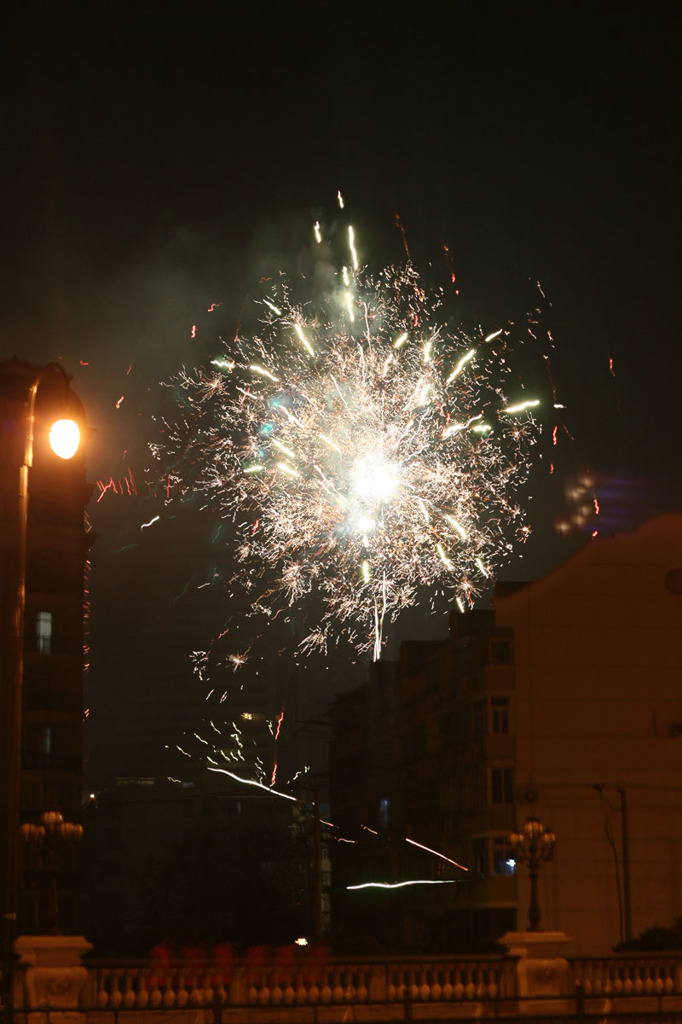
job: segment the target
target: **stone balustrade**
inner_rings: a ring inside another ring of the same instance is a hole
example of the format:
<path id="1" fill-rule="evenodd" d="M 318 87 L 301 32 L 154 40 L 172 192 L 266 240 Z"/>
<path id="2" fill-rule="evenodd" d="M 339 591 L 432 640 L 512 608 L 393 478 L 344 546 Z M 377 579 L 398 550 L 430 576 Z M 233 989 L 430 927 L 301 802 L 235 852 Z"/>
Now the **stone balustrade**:
<path id="1" fill-rule="evenodd" d="M 513 962 L 496 956 L 492 958 L 445 959 L 335 960 L 320 964 L 298 963 L 292 967 L 267 962 L 255 968 L 238 962 L 226 970 L 209 963 L 192 966 L 177 964 L 160 967 L 140 963 L 121 964 L 105 963 L 88 965 L 88 976 L 82 1003 L 104 1009 L 207 1007 L 216 1003 L 232 1006 L 280 1006 L 374 1004 L 413 1002 L 490 1002 L 504 995 L 510 997 L 514 993 Z"/>
<path id="2" fill-rule="evenodd" d="M 523 956 L 420 958 L 313 959 L 302 956 L 288 962 L 235 960 L 228 965 L 211 962 L 84 962 L 77 1005 L 67 1007 L 83 1022 L 98 1024 L 122 1018 L 129 1024 L 138 1024 L 139 1011 L 156 1011 L 160 1021 L 164 1013 L 194 1010 L 197 1024 L 221 1020 L 247 1023 L 251 1021 L 328 1022 L 479 1017 L 562 1016 L 583 1012 L 606 1015 L 632 1011 L 642 1015 L 659 1013 L 663 1005 L 682 1016 L 682 954 L 652 955 L 616 955 L 604 958 L 542 958 L 537 950 L 524 962 Z M 27 982 L 17 973 L 16 1009 L 46 1008 L 46 1002 L 32 997 L 27 968 Z"/>

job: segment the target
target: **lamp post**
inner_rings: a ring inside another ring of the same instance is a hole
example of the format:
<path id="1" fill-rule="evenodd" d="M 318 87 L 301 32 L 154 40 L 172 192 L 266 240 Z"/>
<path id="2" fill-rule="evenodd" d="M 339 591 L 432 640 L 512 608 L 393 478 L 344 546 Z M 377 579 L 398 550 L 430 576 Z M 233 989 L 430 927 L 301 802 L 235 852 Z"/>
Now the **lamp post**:
<path id="1" fill-rule="evenodd" d="M 18 486 L 13 580 L 6 581 L 12 592 L 10 602 L 12 623 L 6 634 L 8 640 L 5 660 L 9 667 L 6 677 L 8 686 L 3 709 L 6 715 L 4 764 L 5 768 L 4 819 L 1 823 L 4 833 L 3 894 L 2 1001 L 9 1021 L 12 1015 L 12 986 L 13 948 L 17 928 L 19 813 L 21 758 L 22 701 L 24 663 L 24 626 L 26 599 L 26 575 L 30 472 L 33 462 L 36 433 L 36 402 L 42 385 L 48 380 L 57 379 L 63 395 L 58 412 L 47 425 L 45 440 L 58 458 L 68 460 L 76 454 L 81 439 L 77 422 L 68 417 L 70 401 L 69 378 L 61 364 L 52 363 L 37 368 L 27 384 L 19 427 L 23 442 L 17 482 Z"/>
<path id="2" fill-rule="evenodd" d="M 526 862 L 528 866 L 530 885 L 530 897 L 528 915 L 528 931 L 533 932 L 539 931 L 540 914 L 538 895 L 538 876 L 541 865 L 551 859 L 556 841 L 554 833 L 547 829 L 541 821 L 534 814 L 526 819 L 521 831 L 509 834 L 509 841 L 517 861 Z"/>
<path id="3" fill-rule="evenodd" d="M 59 907 L 57 885 L 57 879 L 61 852 L 71 843 L 77 842 L 82 838 L 83 830 L 82 826 L 65 820 L 59 811 L 45 811 L 41 816 L 41 823 L 37 825 L 29 823 L 21 825 L 21 835 L 25 842 L 34 844 L 42 851 L 44 868 L 47 875 L 47 934 L 54 935 L 60 934 L 59 921 Z"/>

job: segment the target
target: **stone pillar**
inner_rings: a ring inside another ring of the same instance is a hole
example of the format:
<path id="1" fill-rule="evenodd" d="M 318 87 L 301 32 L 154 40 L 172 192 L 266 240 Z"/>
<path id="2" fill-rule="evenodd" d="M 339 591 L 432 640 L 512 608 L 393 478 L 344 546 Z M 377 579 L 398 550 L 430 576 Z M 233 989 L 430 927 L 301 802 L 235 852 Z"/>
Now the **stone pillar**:
<path id="1" fill-rule="evenodd" d="M 507 954 L 518 958 L 516 968 L 520 1015 L 568 1014 L 574 1010 L 573 993 L 569 991 L 569 971 L 568 962 L 562 954 L 564 949 L 572 940 L 564 932 L 544 932 L 527 931 L 506 933 L 499 941 L 507 948 Z"/>
<path id="2" fill-rule="evenodd" d="M 81 993 L 87 978 L 87 971 L 80 959 L 92 946 L 81 936 L 47 935 L 19 936 L 15 943 L 15 950 L 20 959 L 21 966 L 25 966 L 23 1001 L 15 994 L 15 1004 L 18 1008 L 22 1003 L 27 1014 L 27 1024 L 83 1024 L 86 1016 L 77 1010 Z"/>

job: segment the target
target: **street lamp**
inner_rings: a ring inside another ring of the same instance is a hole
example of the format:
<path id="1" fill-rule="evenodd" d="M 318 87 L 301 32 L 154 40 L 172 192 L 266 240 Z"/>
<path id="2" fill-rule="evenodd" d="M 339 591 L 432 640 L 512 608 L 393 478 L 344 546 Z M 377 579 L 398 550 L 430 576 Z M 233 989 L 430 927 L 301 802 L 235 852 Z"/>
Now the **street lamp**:
<path id="1" fill-rule="evenodd" d="M 43 855 L 43 863 L 47 876 L 47 934 L 54 935 L 60 934 L 59 923 L 59 908 L 57 886 L 57 878 L 61 852 L 70 844 L 82 839 L 83 830 L 82 825 L 66 821 L 59 811 L 45 811 L 41 816 L 41 824 L 26 823 L 21 826 L 21 834 L 24 841 L 38 847 Z"/>
<path id="2" fill-rule="evenodd" d="M 13 946 L 17 928 L 19 812 L 21 758 L 22 696 L 24 665 L 24 627 L 26 600 L 26 584 L 30 470 L 33 464 L 36 439 L 48 441 L 54 454 L 65 461 L 74 457 L 80 445 L 80 432 L 77 422 L 68 415 L 72 404 L 68 375 L 60 364 L 51 363 L 41 367 L 20 364 L 27 374 L 20 384 L 25 388 L 21 402 L 21 417 L 19 421 L 19 437 L 24 443 L 19 449 L 20 462 L 17 481 L 16 536 L 13 546 L 12 578 L 6 581 L 11 589 L 9 611 L 12 622 L 0 625 L 7 639 L 5 658 L 7 687 L 3 709 L 6 721 L 4 739 L 5 790 L 3 803 L 4 819 L 1 823 L 4 836 L 2 987 L 2 1001 L 7 1014 L 12 1014 L 12 980 Z M 42 403 L 37 430 L 36 421 L 37 398 L 44 384 L 50 400 Z M 46 414 L 49 407 L 58 409 L 53 418 Z M 56 399 L 53 382 L 57 382 L 58 390 Z"/>
<path id="3" fill-rule="evenodd" d="M 537 884 L 539 871 L 542 863 L 549 861 L 552 857 L 556 840 L 555 836 L 535 815 L 531 815 L 526 820 L 521 831 L 510 833 L 509 839 L 516 861 L 521 862 L 525 861 L 528 865 L 530 884 L 530 898 L 528 916 L 528 931 L 535 932 L 539 931 L 540 913 Z"/>

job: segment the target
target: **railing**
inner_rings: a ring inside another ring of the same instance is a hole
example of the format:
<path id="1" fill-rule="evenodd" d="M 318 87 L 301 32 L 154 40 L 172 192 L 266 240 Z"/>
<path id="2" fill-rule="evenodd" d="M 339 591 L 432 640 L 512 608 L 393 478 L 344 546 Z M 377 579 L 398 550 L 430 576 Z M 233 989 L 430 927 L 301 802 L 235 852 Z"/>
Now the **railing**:
<path id="1" fill-rule="evenodd" d="M 320 1022 L 438 1019 L 442 1021 L 486 1017 L 500 1018 L 551 1017 L 556 1021 L 653 1020 L 682 1022 L 682 953 L 665 955 L 615 956 L 604 958 L 568 958 L 567 988 L 561 996 L 542 996 L 543 976 L 538 974 L 539 989 L 520 995 L 518 985 L 518 960 L 509 957 L 317 959 L 301 957 L 293 962 L 236 960 L 229 964 L 212 962 L 87 962 L 87 979 L 81 991 L 77 1009 L 88 1017 L 88 1024 L 100 1024 L 102 1014 L 112 1014 L 115 1022 L 123 1014 L 130 1024 L 137 1024 L 134 1013 L 196 1011 L 204 1023 L 227 1024 L 232 1021 Z M 26 1009 L 23 985 L 17 984 L 15 1006 L 20 1022 Z M 549 962 L 534 961 L 539 967 Z"/>
<path id="2" fill-rule="evenodd" d="M 682 954 L 657 955 L 622 955 L 606 958 L 590 958 L 586 959 L 568 958 L 573 986 L 587 997 L 593 996 L 620 997 L 682 994 Z"/>
<path id="3" fill-rule="evenodd" d="M 323 963 L 302 960 L 293 966 L 270 962 L 254 966 L 242 963 L 226 968 L 207 963 L 199 965 L 175 964 L 164 965 L 103 963 L 88 965 L 88 979 L 83 994 L 83 1004 L 113 1009 L 124 1008 L 210 1006 L 216 1002 L 232 1006 L 291 1006 L 375 1003 L 379 1004 L 428 1001 L 489 1001 L 514 995 L 514 959 L 474 957 L 469 959 L 448 960 L 432 958 L 352 961 L 331 960 Z"/>

